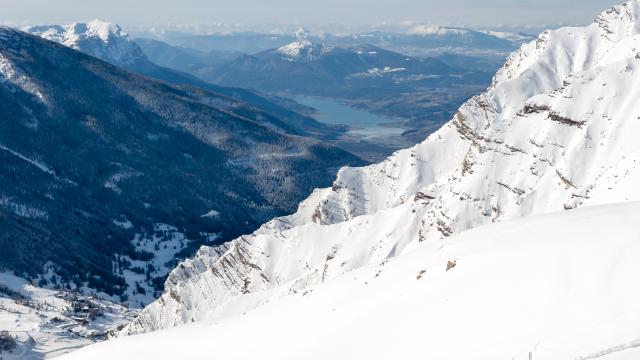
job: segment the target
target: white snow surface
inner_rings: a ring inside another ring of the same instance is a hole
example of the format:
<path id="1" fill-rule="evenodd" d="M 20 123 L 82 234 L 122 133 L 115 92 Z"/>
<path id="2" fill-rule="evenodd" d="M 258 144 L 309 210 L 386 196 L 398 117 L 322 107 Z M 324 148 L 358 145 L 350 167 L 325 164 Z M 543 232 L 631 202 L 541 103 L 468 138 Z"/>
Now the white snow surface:
<path id="1" fill-rule="evenodd" d="M 267 301 L 289 294 L 302 293 L 319 284 L 368 266 L 377 266 L 389 259 L 409 252 L 420 244 L 438 244 L 456 234 L 479 226 L 516 218 L 600 204 L 640 200 L 640 144 L 636 139 L 640 126 L 640 0 L 633 0 L 603 12 L 591 26 L 549 31 L 511 55 L 486 92 L 466 102 L 451 121 L 422 143 L 396 153 L 381 163 L 367 167 L 342 169 L 332 188 L 317 190 L 290 216 L 274 219 L 249 236 L 244 236 L 218 247 L 202 247 L 195 257 L 180 264 L 170 275 L 165 284 L 165 293 L 141 312 L 136 321 L 123 330 L 123 335 L 142 333 L 197 321 L 229 316 L 228 308 L 233 307 L 239 313 L 250 310 Z M 254 302 L 238 300 L 248 293 L 256 293 Z"/>
<path id="2" fill-rule="evenodd" d="M 239 359 L 487 359 L 528 359 L 530 351 L 535 360 L 615 359 L 634 360 L 640 356 L 640 287 L 636 284 L 640 270 L 640 229 L 636 224 L 640 216 L 640 202 L 626 202 L 518 219 L 476 228 L 445 239 L 421 243 L 404 255 L 336 276 L 328 282 L 307 287 L 304 291 L 268 300 L 262 292 L 248 293 L 222 305 L 225 316 L 212 317 L 199 323 L 146 334 L 119 338 L 79 350 L 63 359 Z M 400 207 L 354 219 L 363 230 L 377 223 L 381 230 L 376 237 L 372 231 L 354 231 L 350 240 L 360 245 L 383 238 L 387 230 L 391 236 L 402 237 L 414 223 Z M 340 225 L 323 226 L 311 225 L 304 233 L 311 238 L 328 233 L 327 228 L 339 231 Z M 255 310 L 244 312 L 248 304 L 261 304 Z"/>
<path id="3" fill-rule="evenodd" d="M 66 25 L 43 25 L 27 27 L 22 29 L 27 32 L 58 43 L 93 56 L 110 63 L 117 65 L 124 66 L 131 65 L 146 59 L 142 51 L 118 25 L 98 20 L 92 20 L 94 21 L 74 23 Z"/>

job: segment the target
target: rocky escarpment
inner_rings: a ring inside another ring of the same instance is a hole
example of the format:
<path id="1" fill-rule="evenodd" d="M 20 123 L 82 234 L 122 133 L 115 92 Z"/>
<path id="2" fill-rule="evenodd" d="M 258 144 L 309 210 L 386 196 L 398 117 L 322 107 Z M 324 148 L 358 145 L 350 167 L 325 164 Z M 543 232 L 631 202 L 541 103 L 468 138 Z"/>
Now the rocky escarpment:
<path id="1" fill-rule="evenodd" d="M 312 285 L 368 264 L 379 264 L 382 270 L 386 259 L 405 252 L 418 242 L 437 241 L 476 226 L 518 217 L 576 208 L 583 205 L 640 199 L 639 182 L 640 149 L 635 136 L 640 127 L 640 60 L 637 56 L 640 46 L 640 1 L 633 0 L 605 12 L 590 26 L 549 31 L 511 55 L 486 92 L 466 102 L 451 121 L 419 145 L 396 153 L 381 163 L 367 167 L 342 169 L 332 188 L 317 191 L 305 201 L 294 215 L 273 220 L 251 235 L 242 237 L 218 249 L 202 248 L 197 256 L 175 269 L 166 284 L 166 294 L 142 312 L 136 321 L 123 330 L 125 334 L 146 332 L 208 317 L 225 316 L 256 307 L 274 297 L 294 292 L 304 292 Z"/>

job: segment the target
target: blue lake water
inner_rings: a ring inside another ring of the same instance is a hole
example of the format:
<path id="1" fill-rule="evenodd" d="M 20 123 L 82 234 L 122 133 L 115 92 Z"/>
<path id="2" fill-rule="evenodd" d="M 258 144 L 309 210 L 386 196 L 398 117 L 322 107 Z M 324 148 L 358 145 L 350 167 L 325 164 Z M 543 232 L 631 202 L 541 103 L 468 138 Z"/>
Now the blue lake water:
<path id="1" fill-rule="evenodd" d="M 374 114 L 345 105 L 335 100 L 311 97 L 298 96 L 293 98 L 299 103 L 319 110 L 315 117 L 319 121 L 328 124 L 333 124 L 346 125 L 350 128 L 349 133 L 366 137 L 381 137 L 399 135 L 405 130 L 398 126 L 393 126 L 400 121 L 395 118 Z"/>

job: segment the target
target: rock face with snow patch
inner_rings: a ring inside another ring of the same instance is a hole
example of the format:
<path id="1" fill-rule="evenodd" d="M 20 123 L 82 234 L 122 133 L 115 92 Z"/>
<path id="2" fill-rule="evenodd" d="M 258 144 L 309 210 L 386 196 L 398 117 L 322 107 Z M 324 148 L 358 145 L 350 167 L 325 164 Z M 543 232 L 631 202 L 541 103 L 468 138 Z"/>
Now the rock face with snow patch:
<path id="1" fill-rule="evenodd" d="M 243 236 L 218 248 L 203 247 L 194 258 L 179 265 L 168 278 L 164 295 L 140 314 L 137 320 L 125 329 L 124 334 L 141 333 L 211 317 L 223 316 L 253 308 L 273 298 L 304 291 L 310 286 L 369 264 L 381 264 L 423 242 L 436 242 L 477 226 L 525 216 L 576 208 L 581 206 L 640 199 L 640 148 L 636 135 L 640 128 L 640 2 L 633 0 L 604 12 L 593 24 L 583 28 L 565 28 L 547 32 L 511 55 L 487 91 L 465 103 L 451 121 L 419 145 L 396 153 L 382 163 L 362 168 L 343 168 L 332 188 L 315 191 L 293 215 L 272 220 L 252 235 Z M 237 296 L 246 293 L 260 294 L 261 301 L 241 302 Z"/>

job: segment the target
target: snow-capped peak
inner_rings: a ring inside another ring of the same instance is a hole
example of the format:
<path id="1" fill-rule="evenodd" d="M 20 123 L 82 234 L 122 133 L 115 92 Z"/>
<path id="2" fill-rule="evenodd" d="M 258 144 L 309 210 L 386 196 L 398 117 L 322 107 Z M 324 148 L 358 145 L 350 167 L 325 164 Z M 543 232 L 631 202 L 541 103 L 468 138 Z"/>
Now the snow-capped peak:
<path id="1" fill-rule="evenodd" d="M 314 58 L 319 55 L 322 51 L 322 46 L 311 42 L 307 40 L 299 40 L 283 46 L 277 49 L 278 53 L 291 59 L 300 60 L 310 60 Z"/>
<path id="2" fill-rule="evenodd" d="M 96 19 L 84 24 L 82 23 L 76 23 L 72 25 L 72 27 L 75 33 L 81 36 L 97 36 L 104 41 L 107 42 L 113 37 L 120 38 L 128 38 L 128 34 L 122 30 L 122 28 L 118 25 Z"/>
<path id="3" fill-rule="evenodd" d="M 636 55 L 640 48 L 640 0 L 631 0 L 601 13 L 596 19 L 594 23 L 584 28 L 565 28 L 542 33 L 537 40 L 524 45 L 517 51 L 510 55 L 504 67 L 500 69 L 494 78 L 494 86 L 498 83 L 504 83 L 528 73 L 538 80 L 531 82 L 546 87 L 553 85 L 560 86 L 562 79 L 574 73 L 616 62 Z M 531 96 L 539 90 L 538 86 L 525 89 L 519 89 L 513 93 L 525 96 Z M 562 56 L 558 56 L 563 51 L 568 52 Z"/>
<path id="4" fill-rule="evenodd" d="M 119 25 L 99 20 L 94 20 L 87 22 L 79 22 L 66 25 L 44 25 L 28 27 L 22 30 L 44 38 L 48 40 L 53 41 L 101 59 L 116 65 L 124 66 L 133 64 L 146 58 L 142 51 L 129 37 L 127 33 L 123 31 Z"/>
<path id="5" fill-rule="evenodd" d="M 604 32 L 606 37 L 617 36 L 618 40 L 622 37 L 628 37 L 640 33 L 640 22 L 638 21 L 640 14 L 640 2 L 637 0 L 631 0 L 617 6 L 615 6 L 600 14 L 595 21 L 601 28 Z"/>
<path id="6" fill-rule="evenodd" d="M 95 19 L 88 22 L 78 22 L 65 25 L 41 25 L 28 27 L 24 28 L 25 31 L 76 49 L 79 47 L 79 43 L 88 38 L 99 39 L 106 43 L 115 38 L 124 38 L 128 39 L 128 34 L 123 31 L 119 25 Z"/>

